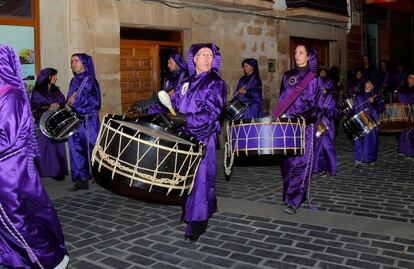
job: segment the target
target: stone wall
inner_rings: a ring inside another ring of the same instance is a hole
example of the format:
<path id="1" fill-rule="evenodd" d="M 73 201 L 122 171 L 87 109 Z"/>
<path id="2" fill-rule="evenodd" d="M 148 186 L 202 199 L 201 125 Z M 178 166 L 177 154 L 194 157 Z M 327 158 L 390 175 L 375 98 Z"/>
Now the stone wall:
<path id="1" fill-rule="evenodd" d="M 227 82 L 230 96 L 242 73 L 241 62 L 244 58 L 257 57 L 263 83 L 265 111 L 269 113 L 277 101 L 281 76 L 289 67 L 289 36 L 302 36 L 310 38 L 335 40 L 336 42 L 331 49 L 331 59 L 338 59 L 339 47 L 345 47 L 345 30 L 318 24 L 310 24 L 303 22 L 293 22 L 277 19 L 286 15 L 284 11 L 279 10 L 255 15 L 246 10 L 220 10 L 203 7 L 172 8 L 160 3 L 137 0 L 132 1 L 124 0 L 117 1 L 113 0 L 40 0 L 40 11 L 42 67 L 53 66 L 59 70 L 60 86 L 66 92 L 71 75 L 69 60 L 72 53 L 85 52 L 93 56 L 98 80 L 101 86 L 103 103 L 101 113 L 121 113 L 119 55 L 120 37 L 119 33 L 122 26 L 180 30 L 184 32 L 184 48 L 186 52 L 192 43 L 207 42 L 214 42 L 221 48 L 222 58 L 222 78 Z M 270 58 L 276 59 L 276 72 L 268 72 L 267 63 Z"/>

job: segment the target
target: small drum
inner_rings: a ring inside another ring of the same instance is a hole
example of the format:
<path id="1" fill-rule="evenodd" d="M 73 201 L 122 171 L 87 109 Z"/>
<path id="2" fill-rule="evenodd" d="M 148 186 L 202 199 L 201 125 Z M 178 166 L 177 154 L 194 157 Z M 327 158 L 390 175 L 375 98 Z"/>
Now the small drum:
<path id="1" fill-rule="evenodd" d="M 339 103 L 339 108 L 341 112 L 343 115 L 347 115 L 353 108 L 354 100 L 353 98 L 348 98 Z"/>
<path id="2" fill-rule="evenodd" d="M 400 132 L 412 128 L 414 125 L 414 107 L 413 105 L 398 103 L 390 103 L 385 105 L 385 109 L 379 116 L 380 132 Z"/>
<path id="3" fill-rule="evenodd" d="M 106 115 L 103 120 L 92 156 L 92 164 L 94 176 L 98 183 L 117 193 L 142 200 L 171 204 L 181 204 L 181 195 L 191 193 L 194 179 L 203 156 L 204 145 L 200 143 L 195 139 L 173 129 L 164 128 L 147 121 L 148 117 L 143 120 L 139 118 L 135 120 L 129 119 L 119 115 Z"/>
<path id="4" fill-rule="evenodd" d="M 346 132 L 349 136 L 355 140 L 356 140 L 363 137 L 371 132 L 374 128 L 378 126 L 378 124 L 373 120 L 369 114 L 368 109 L 359 112 L 348 119 L 344 122 L 344 128 Z"/>
<path id="5" fill-rule="evenodd" d="M 40 120 L 39 125 L 40 129 L 44 135 L 50 138 L 57 140 L 62 140 L 66 139 L 74 133 L 80 126 L 80 122 L 77 116 L 69 107 L 64 107 L 66 108 L 55 110 L 47 110 L 42 116 Z"/>
<path id="6" fill-rule="evenodd" d="M 330 129 L 328 127 L 324 120 L 322 120 L 317 124 L 316 129 L 316 135 L 315 133 L 316 138 L 322 137 L 320 136 L 326 131 Z"/>
<path id="7" fill-rule="evenodd" d="M 230 122 L 227 132 L 227 141 L 231 141 L 230 146 L 231 148 L 237 156 L 242 155 L 256 154 L 261 155 L 273 155 L 277 154 L 288 155 L 303 155 L 305 147 L 305 121 L 300 118 L 276 118 L 276 119 L 268 117 L 269 118 L 263 118 L 243 119 Z"/>
<path id="8" fill-rule="evenodd" d="M 226 106 L 226 118 L 229 120 L 237 120 L 241 118 L 246 111 L 248 109 L 249 105 L 240 100 L 235 100 Z"/>

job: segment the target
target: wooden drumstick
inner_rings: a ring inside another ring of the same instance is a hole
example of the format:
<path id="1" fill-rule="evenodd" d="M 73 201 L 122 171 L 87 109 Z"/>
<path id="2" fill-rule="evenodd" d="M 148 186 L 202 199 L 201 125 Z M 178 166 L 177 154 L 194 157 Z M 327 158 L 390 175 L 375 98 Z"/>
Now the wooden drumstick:
<path id="1" fill-rule="evenodd" d="M 158 97 L 160 101 L 164 106 L 168 108 L 172 115 L 175 116 L 177 115 L 174 109 L 171 104 L 171 100 L 170 97 L 166 91 L 159 91 L 158 93 Z"/>
<path id="2" fill-rule="evenodd" d="M 69 99 L 73 97 L 76 98 L 77 92 L 77 90 Z M 65 106 L 66 107 L 68 107 L 69 103 L 69 100 L 68 100 Z"/>

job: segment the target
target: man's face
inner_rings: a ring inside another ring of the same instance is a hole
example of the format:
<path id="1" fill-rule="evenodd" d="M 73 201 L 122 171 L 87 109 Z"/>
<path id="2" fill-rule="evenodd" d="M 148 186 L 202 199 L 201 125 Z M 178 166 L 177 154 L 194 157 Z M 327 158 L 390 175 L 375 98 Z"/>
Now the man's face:
<path id="1" fill-rule="evenodd" d="M 295 61 L 297 66 L 302 67 L 306 66 L 309 58 L 308 54 L 305 47 L 306 46 L 300 45 L 296 47 L 295 52 Z"/>
<path id="2" fill-rule="evenodd" d="M 170 72 L 172 72 L 176 70 L 177 70 L 178 66 L 175 61 L 171 58 L 169 58 L 168 61 L 167 67 L 169 68 Z"/>
<path id="3" fill-rule="evenodd" d="M 71 61 L 71 68 L 74 73 L 77 74 L 81 72 L 85 71 L 85 69 L 81 61 L 78 56 L 72 56 Z"/>
<path id="4" fill-rule="evenodd" d="M 211 49 L 206 47 L 202 48 L 195 54 L 194 61 L 196 68 L 197 75 L 199 73 L 210 71 L 212 67 L 213 57 L 213 53 Z"/>

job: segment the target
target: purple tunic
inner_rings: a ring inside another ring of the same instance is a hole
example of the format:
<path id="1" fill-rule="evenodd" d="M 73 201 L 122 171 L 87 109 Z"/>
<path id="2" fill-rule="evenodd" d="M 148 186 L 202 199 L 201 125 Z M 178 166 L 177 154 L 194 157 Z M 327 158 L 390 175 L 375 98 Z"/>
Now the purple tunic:
<path id="1" fill-rule="evenodd" d="M 66 152 L 64 143 L 48 138 L 39 130 L 37 133 L 39 148 L 39 156 L 37 156 L 37 166 L 41 177 L 50 177 L 63 176 L 68 174 Z M 32 92 L 31 101 L 32 110 L 37 126 L 43 113 L 47 111 L 52 103 L 59 103 L 61 107 L 65 106 L 65 98 L 59 88 L 53 85 L 52 84 L 49 90 L 47 83 L 40 85 L 37 83 Z"/>
<path id="2" fill-rule="evenodd" d="M 321 89 L 323 92 L 322 101 L 322 107 L 323 111 L 321 116 L 321 120 L 326 125 L 327 129 L 319 138 L 316 138 L 315 144 L 315 148 L 313 173 L 327 172 L 331 175 L 336 175 L 337 171 L 337 157 L 335 147 L 335 120 L 338 114 L 338 110 L 336 107 L 336 102 L 334 98 L 334 90 L 332 82 L 329 78 L 325 79 L 320 78 L 320 82 L 322 87 Z"/>
<path id="3" fill-rule="evenodd" d="M 241 65 L 243 68 L 245 63 L 253 67 L 253 72 L 250 76 L 245 73 L 245 75 L 241 77 L 235 90 L 233 94 L 234 98 L 230 101 L 232 102 L 235 100 L 240 100 L 245 103 L 249 105 L 249 107 L 243 115 L 242 118 L 246 119 L 249 118 L 258 118 L 263 117 L 263 105 L 262 86 L 262 82 L 260 78 L 260 74 L 258 66 L 258 61 L 252 57 L 247 59 L 243 60 Z M 240 88 L 244 88 L 248 91 L 245 94 L 239 93 Z"/>
<path id="4" fill-rule="evenodd" d="M 241 77 L 236 88 L 234 92 L 235 96 L 232 100 L 240 100 L 249 105 L 249 107 L 243 115 L 242 118 L 246 119 L 247 118 L 258 118 L 263 117 L 263 106 L 262 87 L 262 83 L 260 79 L 257 75 L 253 73 L 252 75 L 245 75 Z M 240 88 L 246 88 L 247 93 L 243 94 L 240 93 L 236 94 L 239 91 Z"/>
<path id="5" fill-rule="evenodd" d="M 406 155 L 410 157 L 414 157 L 414 128 L 410 129 L 402 132 L 401 133 L 398 137 L 398 146 L 397 151 L 402 154 Z M 398 102 L 408 104 L 414 105 L 414 87 L 408 88 L 409 87 L 404 87 L 399 91 L 398 96 Z"/>
<path id="6" fill-rule="evenodd" d="M 365 163 L 369 163 L 377 161 L 379 143 L 378 142 L 378 127 L 375 127 L 371 132 L 363 137 L 356 140 L 354 146 L 354 161 Z M 375 98 L 373 103 L 371 103 L 367 100 L 371 97 L 375 95 L 375 91 L 373 90 L 368 93 L 363 92 L 357 95 L 354 100 L 354 107 L 358 107 L 354 111 L 353 115 L 363 110 L 368 109 L 369 114 L 374 121 L 378 123 L 378 116 L 385 108 L 381 98 Z"/>
<path id="7" fill-rule="evenodd" d="M 312 170 L 314 142 L 314 136 L 315 130 L 313 122 L 315 122 L 321 112 L 321 91 L 319 90 L 318 79 L 314 77 L 299 96 L 285 112 L 286 117 L 292 117 L 303 116 L 308 122 L 305 133 L 305 153 L 303 156 L 291 157 L 286 157 L 281 160 L 281 170 L 284 183 L 283 186 L 283 201 L 288 205 L 294 205 L 297 209 L 307 197 L 307 191 L 309 187 Z M 279 102 L 285 98 L 294 90 L 295 86 L 303 80 L 310 68 L 303 69 L 295 69 L 285 72 L 282 81 L 281 93 Z"/>
<path id="8" fill-rule="evenodd" d="M 199 141 L 204 143 L 207 147 L 206 154 L 199 166 L 192 191 L 186 200 L 183 209 L 183 220 L 186 222 L 207 220 L 217 209 L 215 193 L 216 161 L 216 137 L 221 131 L 221 127 L 219 121 L 219 116 L 224 106 L 226 99 L 226 87 L 225 83 L 215 71 L 209 71 L 196 75 L 195 73 L 187 79 L 183 81 L 182 86 L 175 93 L 172 98 L 172 104 L 175 109 L 181 113 L 185 114 L 187 118 L 187 123 L 181 129 L 187 134 L 194 137 Z"/>
<path id="9" fill-rule="evenodd" d="M 39 175 L 33 160 L 36 150 L 36 144 L 33 131 L 32 115 L 28 98 L 21 77 L 21 71 L 17 57 L 10 47 L 0 45 L 0 185 L 0 264 L 8 268 L 54 268 L 61 262 L 67 253 L 59 220 L 51 202 L 41 183 Z"/>
<path id="10" fill-rule="evenodd" d="M 81 126 L 73 135 L 68 138 L 70 152 L 71 168 L 72 180 L 77 181 L 88 182 L 88 180 L 92 179 L 90 162 L 92 151 L 95 145 L 96 139 L 100 128 L 99 111 L 101 105 L 100 88 L 93 74 L 92 76 L 89 71 L 84 71 L 74 76 L 71 81 L 69 87 L 68 98 L 77 92 L 75 101 L 71 106 L 81 120 Z"/>

